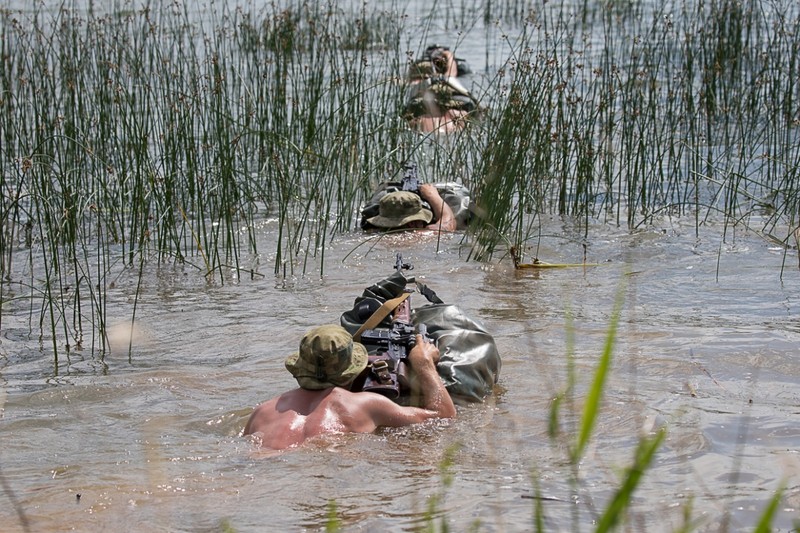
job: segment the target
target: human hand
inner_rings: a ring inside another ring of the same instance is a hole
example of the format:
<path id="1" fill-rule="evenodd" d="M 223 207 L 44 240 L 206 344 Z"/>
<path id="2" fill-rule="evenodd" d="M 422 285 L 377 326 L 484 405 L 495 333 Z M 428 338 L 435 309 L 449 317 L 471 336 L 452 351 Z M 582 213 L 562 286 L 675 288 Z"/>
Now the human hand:
<path id="1" fill-rule="evenodd" d="M 427 202 L 438 221 L 434 224 L 427 226 L 428 229 L 447 231 L 455 231 L 457 227 L 455 217 L 450 206 L 444 200 L 435 186 L 431 184 L 423 184 L 419 186 L 419 195 Z"/>
<path id="2" fill-rule="evenodd" d="M 409 354 L 409 360 L 412 366 L 413 367 L 419 369 L 422 365 L 431 364 L 435 366 L 438 362 L 440 357 L 440 352 L 437 346 L 431 342 L 424 336 L 420 334 L 416 334 L 416 342 Z"/>
<path id="3" fill-rule="evenodd" d="M 419 193 L 422 198 L 430 203 L 432 199 L 439 197 L 439 193 L 435 186 L 429 183 L 419 184 Z"/>

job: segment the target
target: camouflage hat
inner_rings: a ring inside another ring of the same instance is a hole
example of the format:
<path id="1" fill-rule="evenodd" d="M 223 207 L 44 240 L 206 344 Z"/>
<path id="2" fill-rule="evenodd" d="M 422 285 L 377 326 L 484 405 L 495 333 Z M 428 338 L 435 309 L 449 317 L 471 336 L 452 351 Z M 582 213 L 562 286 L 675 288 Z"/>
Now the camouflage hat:
<path id="1" fill-rule="evenodd" d="M 299 352 L 295 352 L 286 359 L 285 366 L 297 380 L 300 387 L 305 389 L 318 390 L 346 385 L 354 379 L 366 368 L 368 360 L 367 350 L 362 344 L 354 342 L 352 336 L 342 327 L 335 325 L 323 325 L 310 330 L 301 340 Z"/>
<path id="2" fill-rule="evenodd" d="M 407 76 L 409 81 L 419 81 L 431 77 L 436 73 L 434 65 L 430 59 L 420 59 L 410 64 Z"/>
<path id="3" fill-rule="evenodd" d="M 429 210 L 423 207 L 421 199 L 419 195 L 413 192 L 407 191 L 396 191 L 387 194 L 382 197 L 379 202 L 379 215 L 368 219 L 367 222 L 372 225 L 381 228 L 399 228 L 413 221 L 421 220 L 426 224 L 430 223 L 433 217 L 433 213 Z"/>

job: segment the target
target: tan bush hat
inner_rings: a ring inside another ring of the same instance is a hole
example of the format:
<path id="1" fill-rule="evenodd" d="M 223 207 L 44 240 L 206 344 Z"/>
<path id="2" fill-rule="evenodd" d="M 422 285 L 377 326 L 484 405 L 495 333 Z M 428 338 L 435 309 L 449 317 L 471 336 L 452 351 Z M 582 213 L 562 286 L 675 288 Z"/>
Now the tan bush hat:
<path id="1" fill-rule="evenodd" d="M 368 219 L 367 222 L 372 225 L 381 228 L 398 228 L 407 224 L 413 221 L 419 220 L 427 224 L 433 219 L 433 213 L 429 210 L 424 208 L 420 196 L 414 192 L 406 191 L 397 191 L 386 194 L 379 200 L 379 215 Z"/>
<path id="2" fill-rule="evenodd" d="M 323 325 L 310 330 L 301 341 L 299 350 L 288 357 L 284 364 L 303 389 L 319 390 L 339 386 L 345 386 L 358 376 L 366 368 L 368 361 L 368 352 L 362 344 L 354 342 L 352 336 L 342 327 L 335 325 Z"/>

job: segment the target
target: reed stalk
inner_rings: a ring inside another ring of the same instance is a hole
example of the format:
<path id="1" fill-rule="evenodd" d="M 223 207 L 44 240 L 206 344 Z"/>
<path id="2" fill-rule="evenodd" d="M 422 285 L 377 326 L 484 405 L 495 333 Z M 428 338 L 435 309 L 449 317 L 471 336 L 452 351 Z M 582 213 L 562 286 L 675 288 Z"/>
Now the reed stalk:
<path id="1" fill-rule="evenodd" d="M 380 9 L 292 0 L 280 6 L 221 7 L 197 13 L 184 3 L 143 10 L 117 8 L 106 13 L 49 8 L 37 1 L 27 13 L 0 12 L 0 140 L 1 276 L 9 280 L 25 267 L 14 251 L 20 245 L 34 248 L 44 276 L 41 287 L 51 324 L 44 328 L 64 346 L 74 346 L 104 327 L 106 279 L 148 264 L 186 264 L 215 284 L 237 279 L 259 255 L 257 221 L 265 217 L 278 218 L 278 233 L 272 253 L 276 275 L 323 275 L 329 242 L 356 229 L 360 207 L 374 187 L 412 158 L 427 181 L 460 181 L 472 189 L 480 215 L 465 237 L 472 260 L 490 260 L 496 250 L 540 240 L 540 217 L 548 213 L 573 220 L 589 241 L 592 223 L 612 223 L 634 229 L 654 225 L 669 216 L 693 216 L 696 227 L 722 214 L 724 238 L 734 238 L 740 226 L 769 235 L 789 249 L 798 220 L 798 63 L 800 31 L 796 8 L 786 1 L 764 6 L 756 2 L 679 3 L 672 12 L 640 2 L 545 4 L 532 10 L 520 3 L 469 3 L 448 9 L 445 21 L 430 14 L 415 22 L 406 19 L 400 4 Z M 434 24 L 460 25 L 457 46 L 473 28 L 487 42 L 486 67 L 472 76 L 482 110 L 481 119 L 466 130 L 445 138 L 411 133 L 399 117 L 404 97 L 400 78 L 410 57 L 425 45 Z"/>
<path id="2" fill-rule="evenodd" d="M 658 4 L 630 1 L 591 3 L 463 2 L 442 12 L 438 3 L 419 21 L 409 21 L 400 3 L 380 9 L 291 0 L 278 4 L 192 11 L 191 3 L 158 3 L 143 9 L 123 4 L 103 13 L 35 2 L 24 12 L 0 12 L 0 301 L 20 300 L 13 287 L 26 287 L 31 325 L 51 348 L 55 376 L 73 348 L 88 346 L 102 358 L 109 348 L 105 337 L 111 280 L 128 277 L 136 286 L 131 321 L 150 268 L 173 264 L 189 266 L 211 283 L 231 283 L 260 256 L 257 222 L 269 216 L 278 219 L 273 255 L 276 276 L 323 275 L 330 241 L 355 230 L 361 205 L 378 183 L 397 172 L 407 158 L 416 161 L 426 181 L 460 181 L 472 189 L 479 216 L 465 236 L 471 260 L 489 261 L 499 250 L 541 240 L 541 216 L 556 215 L 577 225 L 587 242 L 595 222 L 631 228 L 659 227 L 665 217 L 692 216 L 696 228 L 710 220 L 721 221 L 722 240 L 733 240 L 740 228 L 761 232 L 791 250 L 800 224 L 800 108 L 800 18 L 795 3 L 722 0 L 677 3 L 669 13 Z M 408 59 L 425 46 L 436 24 L 436 31 L 460 28 L 453 47 L 479 33 L 486 43 L 485 65 L 472 76 L 482 108 L 480 119 L 463 131 L 445 138 L 411 133 L 399 117 L 404 97 L 401 77 Z M 609 369 L 617 316 L 616 311 L 582 418 L 570 432 L 573 476 L 579 489 L 577 464 L 591 439 Z M 660 433 L 640 441 L 633 462 L 599 522 L 599 531 L 620 524 L 633 492 L 664 436 Z M 559 408 L 573 409 L 574 368 L 565 391 L 552 405 L 551 435 L 560 432 Z M 758 529 L 766 529 L 781 493 L 771 500 Z"/>

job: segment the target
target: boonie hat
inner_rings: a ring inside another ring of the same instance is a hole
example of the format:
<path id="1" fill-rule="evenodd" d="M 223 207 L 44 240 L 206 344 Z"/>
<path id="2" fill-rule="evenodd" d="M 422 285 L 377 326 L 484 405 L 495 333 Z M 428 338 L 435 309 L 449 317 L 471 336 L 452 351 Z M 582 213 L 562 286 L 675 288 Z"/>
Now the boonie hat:
<path id="1" fill-rule="evenodd" d="M 372 225 L 381 228 L 397 228 L 405 225 L 413 221 L 420 220 L 427 224 L 433 219 L 433 213 L 429 210 L 423 207 L 421 200 L 418 194 L 408 191 L 396 191 L 387 194 L 382 197 L 379 202 L 379 215 L 368 219 L 367 222 Z"/>
<path id="2" fill-rule="evenodd" d="M 368 361 L 368 352 L 362 344 L 354 342 L 352 336 L 342 327 L 335 325 L 323 325 L 310 330 L 301 340 L 299 351 L 292 354 L 285 360 L 285 366 L 296 379 L 301 388 L 318 390 L 346 385 L 354 379 L 366 368 Z"/>

